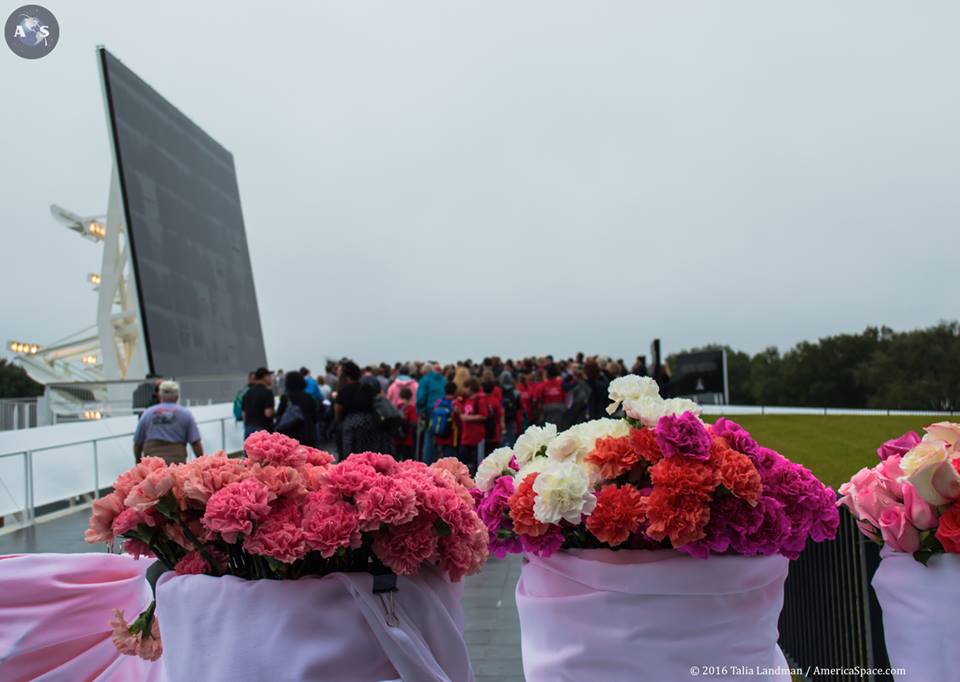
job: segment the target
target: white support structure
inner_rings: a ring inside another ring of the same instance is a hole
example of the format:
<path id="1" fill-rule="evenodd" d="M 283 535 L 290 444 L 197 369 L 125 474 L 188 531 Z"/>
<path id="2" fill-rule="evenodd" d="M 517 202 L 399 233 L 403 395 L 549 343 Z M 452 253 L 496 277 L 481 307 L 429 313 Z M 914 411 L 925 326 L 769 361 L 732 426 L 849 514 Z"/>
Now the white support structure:
<path id="1" fill-rule="evenodd" d="M 100 348 L 102 378 L 109 381 L 144 377 L 148 371 L 147 356 L 132 261 L 129 238 L 126 230 L 119 176 L 115 164 L 112 173 L 98 297 L 97 326 Z"/>
<path id="2" fill-rule="evenodd" d="M 146 375 L 148 365 L 128 237 L 125 227 L 122 197 L 117 170 L 115 166 L 111 178 L 107 216 L 81 217 L 55 205 L 51 206 L 51 213 L 71 230 L 90 240 L 103 243 L 102 262 L 99 283 L 94 287 L 98 296 L 95 326 L 69 336 L 65 341 L 49 346 L 19 345 L 28 347 L 26 351 L 17 353 L 17 360 L 33 379 L 43 384 L 100 381 L 120 381 L 128 378 L 139 379 Z M 8 347 L 16 352 L 17 342 L 11 341 Z"/>

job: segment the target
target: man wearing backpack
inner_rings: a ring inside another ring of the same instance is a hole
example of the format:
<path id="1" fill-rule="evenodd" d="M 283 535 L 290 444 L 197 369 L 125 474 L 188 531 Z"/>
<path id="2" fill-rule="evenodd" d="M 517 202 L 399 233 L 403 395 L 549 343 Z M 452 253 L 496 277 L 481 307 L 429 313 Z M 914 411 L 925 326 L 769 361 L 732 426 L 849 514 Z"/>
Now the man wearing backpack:
<path id="1" fill-rule="evenodd" d="M 436 459 L 443 457 L 452 457 L 457 458 L 459 441 L 459 424 L 455 412 L 456 395 L 459 387 L 453 382 L 448 382 L 445 386 L 445 395 L 434 403 L 431 409 L 431 417 L 427 424 L 426 434 L 435 447 L 431 449 L 431 457 L 436 454 Z M 435 459 L 426 459 L 426 449 L 424 462 L 430 465 Z"/>
<path id="2" fill-rule="evenodd" d="M 255 383 L 255 372 L 248 372 L 248 384 L 239 390 L 234 399 L 233 404 L 233 412 L 236 422 L 243 422 L 243 400 L 246 393 Z"/>
<path id="3" fill-rule="evenodd" d="M 427 426 L 423 440 L 423 461 L 429 463 L 439 458 L 435 453 L 435 436 L 430 428 L 434 407 L 438 401 L 445 399 L 446 381 L 441 373 L 441 367 L 435 363 L 429 363 L 424 366 L 425 373 L 421 378 L 416 390 L 416 409 L 421 420 Z"/>

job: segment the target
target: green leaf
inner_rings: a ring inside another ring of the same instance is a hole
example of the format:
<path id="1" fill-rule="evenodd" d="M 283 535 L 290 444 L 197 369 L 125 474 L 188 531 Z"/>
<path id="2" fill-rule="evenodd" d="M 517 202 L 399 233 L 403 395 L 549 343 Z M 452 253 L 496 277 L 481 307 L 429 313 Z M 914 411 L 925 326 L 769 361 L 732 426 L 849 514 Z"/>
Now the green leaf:
<path id="1" fill-rule="evenodd" d="M 157 500 L 155 507 L 162 515 L 171 520 L 176 521 L 180 520 L 180 510 L 179 505 L 172 491 Z"/>
<path id="2" fill-rule="evenodd" d="M 436 532 L 439 537 L 444 537 L 450 535 L 452 531 L 450 526 L 443 521 L 444 520 L 438 518 L 434 523 L 434 527 Z"/>

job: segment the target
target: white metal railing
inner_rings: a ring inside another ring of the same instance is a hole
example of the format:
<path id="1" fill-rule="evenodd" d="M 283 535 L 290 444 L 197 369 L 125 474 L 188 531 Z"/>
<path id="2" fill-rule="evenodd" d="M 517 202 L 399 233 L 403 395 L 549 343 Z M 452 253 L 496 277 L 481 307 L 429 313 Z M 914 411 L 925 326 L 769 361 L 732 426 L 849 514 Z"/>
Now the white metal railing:
<path id="1" fill-rule="evenodd" d="M 132 446 L 136 425 L 135 417 L 121 417 L 96 423 L 54 426 L 4 434 L 9 437 L 17 435 L 20 439 L 16 448 L 0 440 L 0 516 L 18 517 L 21 526 L 31 525 L 37 520 L 36 508 L 91 495 L 98 499 L 101 490 L 109 486 L 118 475 L 134 465 Z M 193 408 L 206 453 L 217 450 L 236 451 L 242 448 L 242 426 L 235 421 L 229 405 Z M 105 428 L 115 424 L 121 428 Z"/>
<path id="2" fill-rule="evenodd" d="M 814 415 L 885 416 L 932 416 L 951 417 L 960 414 L 954 411 L 936 411 L 885 409 L 837 408 L 823 407 L 798 407 L 755 405 L 727 405 L 705 404 L 701 406 L 703 415 Z"/>
<path id="3" fill-rule="evenodd" d="M 38 398 L 20 398 L 18 399 L 0 399 L 0 431 L 32 428 L 38 424 Z"/>

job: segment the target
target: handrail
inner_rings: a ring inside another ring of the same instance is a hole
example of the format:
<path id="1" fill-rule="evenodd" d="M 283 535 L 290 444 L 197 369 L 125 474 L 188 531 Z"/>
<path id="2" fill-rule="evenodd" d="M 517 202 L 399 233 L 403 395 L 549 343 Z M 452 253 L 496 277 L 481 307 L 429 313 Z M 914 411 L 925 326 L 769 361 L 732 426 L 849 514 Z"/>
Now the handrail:
<path id="1" fill-rule="evenodd" d="M 18 456 L 23 458 L 23 511 L 13 511 L 15 515 L 23 514 L 24 520 L 19 527 L 28 527 L 36 524 L 36 513 L 33 457 L 35 453 L 86 445 L 92 445 L 93 483 L 93 494 L 95 499 L 100 498 L 101 483 L 100 478 L 99 443 L 122 438 L 129 438 L 135 435 L 136 430 L 122 433 L 102 435 L 82 440 L 77 440 L 32 448 L 20 448 L 0 453 L 0 459 Z M 222 417 L 197 420 L 197 425 L 220 423 L 220 445 L 222 450 L 226 450 L 226 423 L 235 419 L 231 414 Z M 20 505 L 8 487 L 3 485 L 15 506 Z M 80 491 L 80 495 L 89 494 L 89 491 Z M 71 499 L 72 495 L 63 499 Z"/>
<path id="2" fill-rule="evenodd" d="M 119 434 L 113 434 L 64 443 L 33 448 L 21 448 L 0 453 L 0 458 L 17 455 L 21 455 L 27 452 L 36 452 L 69 447 L 100 441 L 134 436 L 136 432 L 132 431 Z M 223 422 L 227 420 L 234 419 L 233 417 L 220 417 L 222 418 L 209 419 L 196 421 L 197 424 L 203 424 Z"/>

